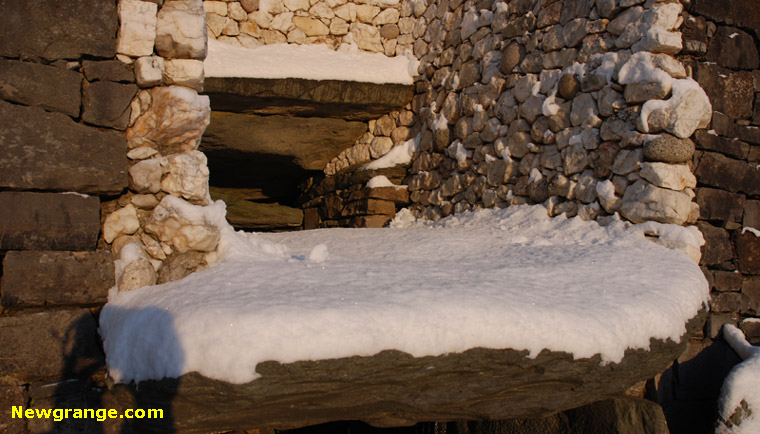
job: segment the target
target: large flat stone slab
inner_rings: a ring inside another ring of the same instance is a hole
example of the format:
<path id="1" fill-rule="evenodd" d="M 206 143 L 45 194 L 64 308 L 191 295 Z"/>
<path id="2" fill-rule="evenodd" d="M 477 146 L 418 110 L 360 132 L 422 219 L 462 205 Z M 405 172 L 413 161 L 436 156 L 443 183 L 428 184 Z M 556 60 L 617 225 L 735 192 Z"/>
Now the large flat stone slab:
<path id="1" fill-rule="evenodd" d="M 226 217 L 228 222 L 237 229 L 248 230 L 293 230 L 300 229 L 303 222 L 303 211 L 299 209 L 274 203 L 261 203 L 249 200 L 244 189 L 241 193 L 234 189 L 212 188 L 210 193 L 213 200 L 223 199 L 228 207 Z"/>
<path id="2" fill-rule="evenodd" d="M 375 119 L 391 111 L 401 109 L 411 101 L 414 89 L 412 85 L 394 84 L 381 84 L 332 80 L 311 80 L 291 78 L 277 79 L 207 77 L 204 82 L 204 93 L 210 96 L 212 110 L 242 113 L 269 114 L 286 114 L 296 116 L 334 117 L 351 120 L 364 120 Z"/>
<path id="3" fill-rule="evenodd" d="M 117 194 L 127 186 L 126 140 L 123 134 L 115 131 L 104 131 L 76 123 L 64 114 L 47 112 L 40 108 L 20 106 L 0 101 L 0 147 L 0 187 L 15 189 L 33 189 L 63 191 L 73 191 L 90 194 Z"/>
<path id="4" fill-rule="evenodd" d="M 116 36 L 119 24 L 115 2 L 96 0 L 61 1 L 57 0 L 0 0 L 0 56 L 9 57 L 41 57 L 47 59 L 78 59 L 84 55 L 106 58 L 114 57 L 116 49 Z"/>
<path id="5" fill-rule="evenodd" d="M 621 362 L 602 365 L 599 356 L 575 360 L 569 353 L 544 351 L 535 358 L 529 358 L 526 351 L 478 348 L 459 353 L 417 358 L 398 351 L 384 351 L 374 356 L 290 363 L 265 362 L 257 365 L 256 370 L 262 377 L 246 384 L 236 385 L 209 379 L 193 373 L 174 379 L 141 382 L 138 386 L 118 384 L 111 391 L 120 405 L 126 408 L 138 402 L 146 408 L 171 408 L 172 421 L 140 421 L 145 432 L 169 432 L 167 427 L 173 427 L 177 433 L 203 433 L 214 430 L 228 430 L 270 427 L 281 429 L 312 425 L 335 420 L 361 420 L 377 426 L 403 426 L 422 421 L 473 420 L 490 420 L 541 417 L 619 395 L 637 382 L 660 373 L 685 349 L 687 337 L 679 342 L 652 340 L 649 350 L 628 350 Z M 704 321 L 704 315 L 699 315 L 689 323 L 689 331 L 699 329 Z"/>
<path id="6" fill-rule="evenodd" d="M 103 304 L 107 301 L 108 291 L 114 284 L 114 274 L 113 257 L 109 251 L 89 252 L 21 251 L 9 251 L 3 260 L 3 274 L 0 280 L 0 304 L 5 308 L 34 307 L 64 305 L 88 305 Z"/>
<path id="7" fill-rule="evenodd" d="M 75 194 L 37 193 L 33 192 L 9 192 L 0 192 L 0 250 L 53 250 L 70 251 L 95 250 L 100 229 L 100 200 L 96 197 L 85 197 Z"/>
<path id="8" fill-rule="evenodd" d="M 80 73 L 63 68 L 28 62 L 23 62 L 15 60 L 0 60 L 0 98 L 26 105 L 38 106 L 48 110 L 58 111 L 73 117 L 78 117 L 80 112 L 81 92 L 83 77 Z"/>

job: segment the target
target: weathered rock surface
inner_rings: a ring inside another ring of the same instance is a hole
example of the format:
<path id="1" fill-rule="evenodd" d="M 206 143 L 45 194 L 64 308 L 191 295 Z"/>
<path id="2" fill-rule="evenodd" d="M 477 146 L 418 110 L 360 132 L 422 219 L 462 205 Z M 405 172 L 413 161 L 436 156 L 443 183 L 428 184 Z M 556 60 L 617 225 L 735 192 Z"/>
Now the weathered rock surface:
<path id="1" fill-rule="evenodd" d="M 114 277 L 113 256 L 108 252 L 9 251 L 3 261 L 3 274 L 0 286 L 2 293 L 1 305 L 6 308 L 66 305 L 85 305 L 102 304 L 107 301 L 108 290 L 114 285 Z"/>
<path id="2" fill-rule="evenodd" d="M 204 135 L 201 148 L 213 160 L 212 155 L 225 152 L 232 153 L 236 152 L 257 155 L 261 158 L 267 155 L 290 159 L 296 165 L 304 170 L 322 170 L 328 162 L 354 143 L 366 130 L 366 123 L 327 118 L 299 118 L 284 116 L 261 116 L 213 111 L 211 117 L 211 122 Z"/>
<path id="3" fill-rule="evenodd" d="M 21 314 L 10 317 L 0 317 L 0 347 L 14 351 L 4 351 L 0 361 L 0 376 L 12 376 L 26 381 L 64 379 L 91 374 L 94 366 L 104 366 L 103 354 L 97 339 L 97 324 L 91 313 L 85 309 L 75 310 L 53 310 L 37 313 Z"/>
<path id="4" fill-rule="evenodd" d="M 172 0 L 166 2 L 157 14 L 155 47 L 158 54 L 165 58 L 194 59 L 204 60 L 207 52 L 206 41 L 207 34 L 205 22 L 205 15 L 201 0 Z"/>
<path id="5" fill-rule="evenodd" d="M 175 250 L 181 253 L 191 250 L 207 252 L 215 250 L 220 238 L 220 233 L 218 228 L 214 223 L 207 220 L 206 216 L 186 210 L 191 206 L 181 199 L 170 195 L 165 197 L 154 210 L 144 227 L 147 233 L 155 234 L 161 241 L 167 243 Z"/>
<path id="6" fill-rule="evenodd" d="M 211 196 L 213 200 L 223 199 L 227 206 L 227 219 L 230 224 L 237 229 L 252 230 L 293 230 L 301 227 L 303 220 L 303 212 L 299 209 L 274 203 L 260 203 L 245 199 L 245 195 L 238 193 L 235 189 L 211 188 Z"/>
<path id="7" fill-rule="evenodd" d="M 94 250 L 100 230 L 100 203 L 98 197 L 84 197 L 74 194 L 36 193 L 32 192 L 0 192 L 0 250 Z"/>
<path id="8" fill-rule="evenodd" d="M 58 0 L 1 0 L 0 7 L 3 17 L 0 23 L 0 56 L 17 58 L 22 57 L 41 57 L 47 59 L 77 59 L 85 55 L 107 58 L 111 58 L 115 55 L 117 30 L 119 22 L 115 2 L 103 2 L 99 0 L 84 0 L 73 2 L 62 2 Z"/>
<path id="9" fill-rule="evenodd" d="M 126 148 L 123 134 L 116 132 L 107 132 L 76 123 L 64 114 L 46 112 L 40 108 L 19 106 L 0 101 L 0 124 L 4 125 L 0 132 L 0 187 L 20 189 L 40 189 L 66 191 L 75 191 L 83 193 L 118 193 L 127 185 L 126 168 Z"/>
<path id="10" fill-rule="evenodd" d="M 668 134 L 660 134 L 655 138 L 645 143 L 643 149 L 643 154 L 646 159 L 652 161 L 657 161 L 676 164 L 681 163 L 685 163 L 691 160 L 695 150 L 695 145 L 689 138 L 680 139 Z"/>
<path id="11" fill-rule="evenodd" d="M 688 194 L 681 192 L 658 187 L 643 180 L 639 180 L 627 189 L 623 198 L 623 203 L 620 211 L 623 216 L 635 223 L 639 223 L 650 220 L 666 223 L 682 224 L 687 221 L 691 207 L 691 198 Z"/>
<path id="12" fill-rule="evenodd" d="M 159 6 L 156 3 L 133 0 L 121 0 L 118 5 L 118 10 L 120 22 L 117 49 L 118 53 L 136 57 L 141 56 L 149 56 L 153 53 L 156 36 L 156 27 L 157 19 L 156 14 Z"/>
<path id="13" fill-rule="evenodd" d="M 384 351 L 374 356 L 281 364 L 274 362 L 260 363 L 256 369 L 262 377 L 249 383 L 238 385 L 212 380 L 193 373 L 174 379 L 141 382 L 138 389 L 133 385 L 115 385 L 111 390 L 120 406 L 129 407 L 136 401 L 148 408 L 160 408 L 172 402 L 173 427 L 179 433 L 201 433 L 211 430 L 228 430 L 258 427 L 288 428 L 316 424 L 333 420 L 362 420 L 377 426 L 411 425 L 417 421 L 499 419 L 540 417 L 618 395 L 641 379 L 649 378 L 665 369 L 684 349 L 687 338 L 678 343 L 652 340 L 650 350 L 629 350 L 621 363 L 601 365 L 598 357 L 574 360 L 570 354 L 544 351 L 535 358 L 528 358 L 526 351 L 484 349 L 478 348 L 459 353 L 417 358 L 398 351 Z M 146 421 L 145 429 L 163 432 L 165 421 Z M 697 330 L 705 320 L 699 316 L 690 322 L 689 330 Z"/>
<path id="14" fill-rule="evenodd" d="M 286 114 L 298 116 L 311 116 L 334 117 L 350 120 L 364 120 L 375 119 L 393 110 L 399 110 L 411 101 L 413 93 L 413 86 L 397 84 L 380 84 L 331 80 L 277 79 L 233 78 L 205 77 L 204 86 L 204 93 L 210 96 L 212 110 L 242 113 L 271 114 Z"/>
<path id="15" fill-rule="evenodd" d="M 91 82 L 96 81 L 110 81 L 124 83 L 135 83 L 135 76 L 130 66 L 116 59 L 113 60 L 98 61 L 86 60 L 82 61 L 82 69 L 87 80 Z"/>
<path id="16" fill-rule="evenodd" d="M 35 63 L 12 60 L 0 60 L 0 98 L 21 104 L 35 106 L 54 111 L 58 111 L 73 117 L 78 117 L 80 110 L 82 77 L 80 73 L 62 68 Z"/>
<path id="17" fill-rule="evenodd" d="M 127 130 L 127 142 L 130 149 L 142 146 L 150 146 L 166 155 L 197 149 L 204 131 L 208 125 L 210 117 L 210 110 L 208 97 L 199 95 L 187 88 L 180 86 L 170 86 L 150 89 L 150 107 L 138 117 L 133 126 Z"/>
<path id="18" fill-rule="evenodd" d="M 99 81 L 87 85 L 84 90 L 83 95 L 83 103 L 82 120 L 87 123 L 99 126 L 108 127 L 120 130 L 125 130 L 129 122 L 131 112 L 130 103 L 136 94 L 138 89 L 136 85 L 132 84 L 124 84 L 107 81 Z"/>
<path id="19" fill-rule="evenodd" d="M 457 433 L 462 434 L 556 434 L 579 433 L 658 434 L 669 434 L 668 426 L 662 409 L 657 403 L 647 400 L 628 397 L 620 397 L 597 402 L 540 419 L 516 419 L 497 421 L 457 422 Z"/>

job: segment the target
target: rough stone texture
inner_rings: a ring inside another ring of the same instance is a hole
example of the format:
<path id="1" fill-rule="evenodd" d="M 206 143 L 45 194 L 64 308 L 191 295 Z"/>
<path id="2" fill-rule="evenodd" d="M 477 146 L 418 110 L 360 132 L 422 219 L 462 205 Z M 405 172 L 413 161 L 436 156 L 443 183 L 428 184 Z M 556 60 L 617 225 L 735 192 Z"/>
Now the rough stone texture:
<path id="1" fill-rule="evenodd" d="M 26 433 L 25 420 L 12 417 L 12 406 L 26 406 L 28 399 L 23 386 L 0 386 L 0 432 L 22 434 Z"/>
<path id="2" fill-rule="evenodd" d="M 744 162 L 732 159 L 716 153 L 706 152 L 702 157 L 695 171 L 695 173 L 700 183 L 733 192 L 744 191 L 753 186 L 747 185 L 749 166 Z"/>
<path id="3" fill-rule="evenodd" d="M 714 110 L 725 114 L 733 118 L 750 118 L 753 113 L 752 108 L 754 97 L 753 77 L 749 71 L 732 71 L 713 64 L 700 63 L 694 70 L 694 77 L 707 93 Z"/>
<path id="4" fill-rule="evenodd" d="M 224 200 L 227 206 L 227 219 L 230 224 L 237 229 L 248 230 L 291 230 L 300 228 L 305 214 L 299 209 L 273 203 L 261 203 L 250 200 L 244 193 L 233 189 L 211 188 L 211 196 L 213 200 Z"/>
<path id="5" fill-rule="evenodd" d="M 204 93 L 210 96 L 212 110 L 241 113 L 272 114 L 285 114 L 297 116 L 309 116 L 336 117 L 349 120 L 364 120 L 375 119 L 384 114 L 402 108 L 412 100 L 413 86 L 397 84 L 380 84 L 331 80 L 231 78 L 208 77 L 204 82 Z"/>
<path id="6" fill-rule="evenodd" d="M 741 195 L 732 193 L 722 190 L 704 187 L 697 189 L 696 194 L 697 202 L 700 208 L 700 217 L 705 220 L 727 221 L 740 223 L 742 218 L 744 200 Z"/>
<path id="7" fill-rule="evenodd" d="M 194 59 L 202 60 L 206 57 L 207 51 L 206 41 L 207 35 L 204 12 L 201 0 L 172 0 L 166 2 L 159 11 L 157 17 L 155 48 L 157 53 L 165 58 Z"/>
<path id="8" fill-rule="evenodd" d="M 120 0 L 118 3 L 118 8 L 120 23 L 117 46 L 117 53 L 135 57 L 144 56 L 149 56 L 153 53 L 156 36 L 157 12 L 157 4 L 148 2 L 133 0 Z"/>
<path id="9" fill-rule="evenodd" d="M 80 112 L 82 77 L 80 73 L 62 68 L 35 63 L 0 59 L 0 98 L 22 104 L 40 107 L 48 110 L 57 111 L 73 117 L 78 117 Z"/>
<path id="10" fill-rule="evenodd" d="M 120 192 L 126 185 L 126 149 L 123 135 L 116 132 L 105 132 L 73 122 L 69 117 L 62 114 L 46 112 L 39 108 L 19 106 L 0 101 L 0 124 L 5 126 L 0 133 L 0 187 L 19 189 L 41 189 L 100 194 Z"/>
<path id="11" fill-rule="evenodd" d="M 687 194 L 680 192 L 657 187 L 643 180 L 639 180 L 627 189 L 623 198 L 623 204 L 620 210 L 623 216 L 635 223 L 639 223 L 650 220 L 666 223 L 682 224 L 687 221 L 691 207 L 691 199 Z"/>
<path id="12" fill-rule="evenodd" d="M 104 366 L 103 354 L 97 341 L 97 324 L 89 311 L 84 309 L 75 310 L 53 310 L 36 313 L 24 313 L 9 317 L 0 317 L 0 347 L 13 350 L 4 354 L 0 361 L 0 375 L 15 377 L 23 381 L 46 380 L 63 380 L 91 374 L 94 366 Z"/>
<path id="13" fill-rule="evenodd" d="M 760 35 L 760 15 L 753 0 L 725 0 L 720 2 L 716 2 L 709 0 L 694 0 L 689 7 L 690 11 L 704 16 L 716 21 L 738 26 L 752 29 L 756 35 Z"/>
<path id="14" fill-rule="evenodd" d="M 760 274 L 760 237 L 746 230 L 744 233 L 738 235 L 736 242 L 736 249 L 739 271 L 746 274 Z"/>
<path id="15" fill-rule="evenodd" d="M 689 138 L 680 139 L 669 134 L 659 134 L 656 138 L 645 143 L 643 150 L 645 158 L 650 161 L 657 161 L 674 164 L 685 163 L 691 160 L 695 150 L 695 145 Z"/>
<path id="16" fill-rule="evenodd" d="M 457 434 L 562 434 L 573 433 L 582 434 L 589 433 L 650 434 L 670 434 L 665 416 L 661 407 L 654 402 L 648 400 L 628 397 L 627 396 L 597 402 L 540 419 L 518 419 L 494 421 L 456 422 Z"/>
<path id="17" fill-rule="evenodd" d="M 150 107 L 136 119 L 134 125 L 129 128 L 126 135 L 129 149 L 147 145 L 166 155 L 197 149 L 210 119 L 210 111 L 208 97 L 197 94 L 190 89 L 179 86 L 170 86 L 150 89 Z"/>
<path id="18" fill-rule="evenodd" d="M 41 57 L 47 59 L 77 59 L 85 55 L 112 59 L 116 53 L 116 35 L 119 22 L 115 2 L 104 2 L 100 0 L 84 0 L 73 2 L 62 2 L 58 0 L 0 0 L 0 10 L 3 18 L 0 24 L 0 56 L 17 58 L 22 57 Z"/>
<path id="19" fill-rule="evenodd" d="M 204 254 L 197 252 L 186 252 L 169 256 L 159 271 L 157 283 L 160 284 L 181 279 L 192 273 L 206 268 L 207 264 Z"/>
<path id="20" fill-rule="evenodd" d="M 100 204 L 98 198 L 67 194 L 20 192 L 0 192 L 0 250 L 94 250 L 100 230 Z"/>
<path id="21" fill-rule="evenodd" d="M 169 245 L 180 254 L 192 250 L 206 252 L 215 251 L 220 238 L 219 228 L 212 222 L 207 221 L 206 217 L 193 212 L 185 212 L 190 205 L 186 202 L 173 196 L 166 196 L 153 211 L 144 226 L 145 233 L 155 234 L 159 240 Z"/>
<path id="22" fill-rule="evenodd" d="M 720 66 L 733 69 L 757 69 L 760 63 L 756 46 L 753 37 L 740 29 L 733 27 L 727 27 L 721 26 L 710 40 L 710 42 L 705 60 L 715 62 Z"/>
<path id="23" fill-rule="evenodd" d="M 135 76 L 130 66 L 116 59 L 114 60 L 99 61 L 85 60 L 82 63 L 82 68 L 85 76 L 88 81 L 111 81 L 125 83 L 135 83 Z"/>
<path id="24" fill-rule="evenodd" d="M 107 301 L 108 291 L 114 284 L 114 275 L 113 256 L 108 252 L 90 252 L 10 251 L 5 256 L 3 263 L 3 275 L 0 281 L 0 290 L 2 297 L 0 304 L 6 308 L 67 305 L 88 305 L 103 304 Z"/>
<path id="25" fill-rule="evenodd" d="M 135 399 L 147 408 L 158 408 L 172 400 L 174 427 L 178 432 L 199 433 L 211 430 L 234 430 L 253 426 L 287 428 L 315 424 L 332 420 L 362 420 L 377 426 L 408 425 L 418 421 L 497 419 L 543 416 L 620 394 L 636 382 L 661 372 L 686 347 L 686 338 L 679 343 L 652 340 L 650 350 L 628 350 L 621 364 L 600 365 L 598 357 L 574 360 L 570 354 L 544 351 L 535 358 L 528 358 L 526 351 L 477 349 L 434 357 L 415 358 L 399 351 L 384 351 L 374 356 L 280 364 L 276 362 L 261 362 L 256 369 L 262 377 L 249 383 L 236 385 L 208 379 L 193 373 L 174 379 L 141 382 L 139 386 L 117 385 L 110 389 L 122 407 L 129 407 Z M 699 329 L 704 319 L 692 320 L 691 330 Z M 237 402 L 233 409 L 221 403 Z M 162 421 L 145 422 L 158 424 Z"/>
<path id="26" fill-rule="evenodd" d="M 698 226 L 705 239 L 706 243 L 703 247 L 703 252 L 700 264 L 708 266 L 722 265 L 724 263 L 733 259 L 733 249 L 728 232 L 721 228 L 717 227 L 705 222 L 699 222 Z"/>
<path id="27" fill-rule="evenodd" d="M 695 134 L 696 143 L 700 149 L 718 152 L 730 157 L 741 159 L 745 159 L 749 155 L 750 145 L 735 138 L 724 137 L 709 133 L 703 130 L 699 130 Z"/>
<path id="28" fill-rule="evenodd" d="M 82 120 L 87 123 L 99 126 L 114 128 L 120 130 L 126 129 L 130 119 L 131 110 L 130 105 L 138 89 L 136 85 L 132 84 L 124 84 L 106 81 L 101 82 L 96 82 L 86 85 L 83 94 L 83 103 Z"/>
<path id="29" fill-rule="evenodd" d="M 279 162 L 280 165 L 294 165 L 302 170 L 311 171 L 322 170 L 328 162 L 354 143 L 366 130 L 366 123 L 327 118 L 300 118 L 284 116 L 262 116 L 214 111 L 211 115 L 211 122 L 204 135 L 201 150 L 207 154 L 213 166 L 213 160 L 224 158 L 224 154 L 258 160 L 262 170 L 268 170 L 264 166 Z M 212 167 L 212 175 L 217 170 Z M 265 161 L 265 157 L 274 161 Z M 234 164 L 234 159 L 229 161 Z"/>
<path id="30" fill-rule="evenodd" d="M 183 154 L 177 154 L 167 157 L 167 169 L 168 173 L 161 182 L 161 189 L 166 192 L 193 202 L 205 204 L 208 193 L 208 185 L 209 173 L 206 156 L 201 151 L 191 151 Z"/>

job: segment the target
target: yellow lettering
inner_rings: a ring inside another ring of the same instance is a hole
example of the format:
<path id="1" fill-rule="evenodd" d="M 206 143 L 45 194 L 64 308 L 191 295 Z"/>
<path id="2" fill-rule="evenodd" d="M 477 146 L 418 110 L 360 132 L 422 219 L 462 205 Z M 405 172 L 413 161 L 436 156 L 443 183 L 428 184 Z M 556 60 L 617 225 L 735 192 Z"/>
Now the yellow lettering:
<path id="1" fill-rule="evenodd" d="M 148 417 L 152 419 L 158 418 L 163 419 L 163 409 L 149 409 L 148 412 Z"/>
<path id="2" fill-rule="evenodd" d="M 26 418 L 27 418 L 31 419 L 35 417 L 33 409 L 26 409 L 24 413 Z"/>
<path id="3" fill-rule="evenodd" d="M 65 412 L 65 417 L 68 418 L 69 418 L 69 413 L 73 411 L 72 409 L 66 409 Z"/>
<path id="4" fill-rule="evenodd" d="M 98 422 L 99 421 L 105 421 L 107 413 L 106 414 L 106 409 L 98 409 L 96 412 Z"/>
<path id="5" fill-rule="evenodd" d="M 82 409 L 75 409 L 73 414 L 73 418 L 79 419 L 83 418 L 83 413 Z"/>
<path id="6" fill-rule="evenodd" d="M 12 406 L 12 418 L 23 418 L 23 407 L 21 406 Z"/>
<path id="7" fill-rule="evenodd" d="M 136 417 L 140 419 L 144 418 L 145 416 L 145 411 L 142 409 L 137 409 L 135 412 Z"/>
<path id="8" fill-rule="evenodd" d="M 37 418 L 42 418 L 49 419 L 51 414 L 51 409 L 35 409 L 36 414 Z"/>
<path id="9" fill-rule="evenodd" d="M 118 418 L 118 411 L 115 409 L 111 409 L 109 410 L 108 411 L 108 417 L 111 418 Z"/>
<path id="10" fill-rule="evenodd" d="M 54 409 L 53 412 L 53 419 L 58 422 L 62 421 L 66 412 L 64 412 L 64 409 Z"/>
<path id="11" fill-rule="evenodd" d="M 93 409 L 84 409 L 84 418 L 88 418 L 92 419 L 95 418 L 95 410 Z"/>

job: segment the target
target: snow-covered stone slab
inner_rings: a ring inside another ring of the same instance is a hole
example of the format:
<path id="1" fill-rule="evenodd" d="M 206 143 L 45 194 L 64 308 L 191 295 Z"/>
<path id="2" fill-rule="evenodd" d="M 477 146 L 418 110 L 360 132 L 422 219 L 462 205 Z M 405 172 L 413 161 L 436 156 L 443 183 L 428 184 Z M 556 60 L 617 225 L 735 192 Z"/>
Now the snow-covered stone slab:
<path id="1" fill-rule="evenodd" d="M 135 393 L 155 406 L 177 394 L 174 404 L 175 425 L 182 432 L 261 426 L 289 427 L 339 419 L 360 419 L 381 425 L 427 420 L 527 417 L 538 416 L 618 394 L 636 382 L 662 371 L 681 352 L 688 325 L 708 300 L 709 288 L 698 266 L 685 255 L 647 241 L 640 228 L 615 220 L 605 227 L 579 219 L 549 218 L 541 205 L 459 214 L 434 223 L 413 222 L 409 213 L 401 213 L 390 229 L 331 229 L 267 235 L 236 233 L 222 220 L 219 201 L 213 207 L 186 209 L 216 223 L 221 231 L 219 264 L 177 281 L 128 292 L 112 293 L 99 318 L 110 375 L 117 383 L 140 382 L 139 388 L 119 386 L 113 390 L 127 401 Z M 237 402 L 228 412 L 220 410 L 222 402 Z"/>

